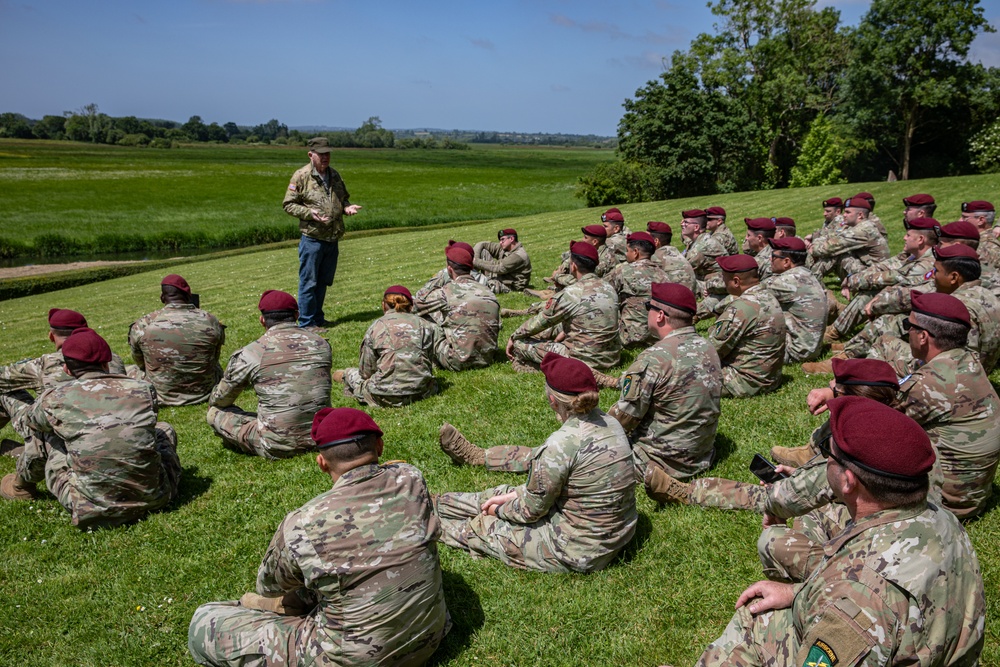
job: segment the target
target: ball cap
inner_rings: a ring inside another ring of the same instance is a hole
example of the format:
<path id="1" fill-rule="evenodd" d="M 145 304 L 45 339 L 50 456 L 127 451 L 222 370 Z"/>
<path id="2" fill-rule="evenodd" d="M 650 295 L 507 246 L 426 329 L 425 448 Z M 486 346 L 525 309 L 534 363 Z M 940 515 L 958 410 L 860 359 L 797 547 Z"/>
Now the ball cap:
<path id="1" fill-rule="evenodd" d="M 963 213 L 968 212 L 994 212 L 995 210 L 994 205 L 988 201 L 976 200 L 977 201 L 963 202 L 961 206 L 961 210 Z"/>
<path id="2" fill-rule="evenodd" d="M 286 311 L 294 311 L 298 310 L 298 305 L 296 299 L 286 292 L 275 290 L 266 290 L 261 296 L 259 301 L 258 308 L 261 312 Z"/>
<path id="3" fill-rule="evenodd" d="M 67 338 L 63 344 L 61 350 L 64 358 L 91 364 L 99 364 L 111 362 L 112 353 L 109 345 L 97 332 L 87 327 L 75 329 Z"/>
<path id="4" fill-rule="evenodd" d="M 512 228 L 501 229 L 497 234 L 499 240 L 501 238 L 504 236 L 513 236 L 516 240 L 518 235 L 516 230 Z"/>
<path id="5" fill-rule="evenodd" d="M 602 222 L 624 222 L 624 218 L 621 212 L 616 208 L 609 208 L 605 213 L 601 215 Z"/>
<path id="6" fill-rule="evenodd" d="M 841 208 L 844 204 L 843 200 L 839 197 L 832 197 L 823 201 L 822 204 L 823 207 L 832 207 Z"/>
<path id="7" fill-rule="evenodd" d="M 308 140 L 307 144 L 309 151 L 316 153 L 330 153 L 332 149 L 329 144 L 329 140 L 325 137 L 315 137 Z"/>
<path id="8" fill-rule="evenodd" d="M 806 252 L 806 248 L 804 240 L 798 237 L 785 237 L 780 239 L 768 239 L 768 242 L 772 249 L 781 251 L 782 250 L 800 252 Z"/>
<path id="9" fill-rule="evenodd" d="M 654 243 L 654 238 L 647 232 L 643 231 L 640 231 L 629 234 L 627 237 L 627 242 L 636 241 L 645 241 L 650 243 Z"/>
<path id="10" fill-rule="evenodd" d="M 547 384 L 553 389 L 561 393 L 575 395 L 590 391 L 597 391 L 598 387 L 592 371 L 586 363 L 578 360 L 560 355 L 554 352 L 548 352 L 540 363 L 540 368 L 545 377 Z"/>
<path id="11" fill-rule="evenodd" d="M 333 408 L 328 407 L 320 410 L 315 414 L 312 425 L 311 436 L 316 445 L 317 449 L 324 449 L 335 445 L 358 441 L 368 435 L 374 435 L 382 436 L 383 432 L 368 414 L 358 409 L 349 407 Z"/>
<path id="12" fill-rule="evenodd" d="M 892 478 L 919 480 L 931 470 L 935 460 L 935 455 L 929 436 L 919 424 L 908 416 L 875 400 L 857 396 L 843 396 L 826 402 L 829 409 L 832 435 L 838 451 L 837 458 L 848 461 L 873 474 Z"/>
<path id="13" fill-rule="evenodd" d="M 871 211 L 872 207 L 870 201 L 863 197 L 855 195 L 844 202 L 844 208 L 856 208 Z"/>
<path id="14" fill-rule="evenodd" d="M 939 260 L 946 260 L 961 257 L 977 260 L 977 263 L 980 259 L 976 250 L 966 245 L 959 243 L 946 246 L 936 246 L 932 248 L 935 258 Z"/>
<path id="15" fill-rule="evenodd" d="M 686 286 L 676 283 L 651 283 L 651 299 L 662 304 L 693 314 L 697 312 L 697 305 L 694 293 Z"/>
<path id="16" fill-rule="evenodd" d="M 581 232 L 586 235 L 599 238 L 607 238 L 607 230 L 601 225 L 593 224 L 581 228 Z"/>
<path id="17" fill-rule="evenodd" d="M 917 290 L 911 290 L 911 311 L 931 317 L 961 324 L 971 328 L 971 319 L 967 308 L 962 301 L 952 295 L 934 292 L 925 293 Z"/>
<path id="18" fill-rule="evenodd" d="M 445 251 L 447 259 L 460 266 L 471 268 L 473 265 L 473 255 L 472 251 L 460 246 L 459 244 L 452 244 L 447 247 Z"/>
<path id="19" fill-rule="evenodd" d="M 600 262 L 597 249 L 592 245 L 588 243 L 575 241 L 571 241 L 569 247 L 571 255 L 576 255 L 590 259 L 596 263 Z"/>
<path id="20" fill-rule="evenodd" d="M 775 220 L 774 218 L 759 217 L 757 218 L 744 218 L 744 222 L 749 230 L 760 231 L 774 231 L 776 227 Z"/>
<path id="21" fill-rule="evenodd" d="M 404 286 L 400 285 L 394 285 L 387 288 L 384 293 L 384 297 L 390 294 L 395 294 L 402 295 L 412 302 L 412 295 L 408 289 Z"/>
<path id="22" fill-rule="evenodd" d="M 684 210 L 681 214 L 682 218 L 693 218 L 704 217 L 707 215 L 705 211 L 701 209 L 691 209 L 689 210 Z"/>
<path id="23" fill-rule="evenodd" d="M 48 323 L 51 329 L 78 329 L 87 327 L 88 324 L 84 316 L 79 312 L 67 309 L 54 308 L 49 310 L 48 317 Z"/>
<path id="24" fill-rule="evenodd" d="M 706 209 L 705 208 L 705 212 L 708 217 L 726 217 L 726 212 L 724 208 L 717 206 L 713 206 Z"/>
<path id="25" fill-rule="evenodd" d="M 913 206 L 915 207 L 931 205 L 935 204 L 935 200 L 931 195 L 925 194 L 916 194 L 903 199 L 903 204 L 908 207 Z"/>
<path id="26" fill-rule="evenodd" d="M 753 256 L 743 254 L 718 257 L 716 261 L 724 272 L 733 273 L 740 273 L 750 271 L 757 271 L 759 267 Z"/>
<path id="27" fill-rule="evenodd" d="M 191 293 L 191 289 L 187 281 L 181 276 L 177 274 L 171 274 L 164 277 L 161 282 L 161 286 L 172 286 L 190 295 Z"/>
<path id="28" fill-rule="evenodd" d="M 668 223 L 657 221 L 649 221 L 647 224 L 647 230 L 649 233 L 670 234 L 672 235 L 672 229 Z"/>
<path id="29" fill-rule="evenodd" d="M 978 241 L 980 238 L 980 233 L 977 227 L 973 223 L 966 221 L 957 221 L 941 226 L 940 233 L 941 238 L 965 239 Z"/>
<path id="30" fill-rule="evenodd" d="M 831 361 L 833 373 L 837 383 L 843 385 L 856 385 L 879 386 L 898 388 L 898 380 L 892 365 L 882 360 L 862 358 L 843 359 L 834 357 Z"/>

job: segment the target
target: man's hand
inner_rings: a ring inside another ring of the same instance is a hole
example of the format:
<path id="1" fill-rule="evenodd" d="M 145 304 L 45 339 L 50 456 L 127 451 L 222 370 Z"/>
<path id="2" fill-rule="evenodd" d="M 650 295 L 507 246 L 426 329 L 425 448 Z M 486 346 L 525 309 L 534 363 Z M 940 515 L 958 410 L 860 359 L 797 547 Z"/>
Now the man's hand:
<path id="1" fill-rule="evenodd" d="M 865 305 L 864 310 L 865 314 L 869 319 L 869 320 L 873 319 L 872 312 L 872 303 L 870 300 L 869 303 Z"/>
<path id="2" fill-rule="evenodd" d="M 751 613 L 756 615 L 777 609 L 782 609 L 790 607 L 795 595 L 794 585 L 770 581 L 760 581 L 747 588 L 741 595 L 736 604 L 736 609 L 750 602 L 748 608 Z"/>
<path id="3" fill-rule="evenodd" d="M 508 339 L 506 346 L 506 355 L 511 362 L 515 360 L 513 349 L 514 343 L 513 339 Z"/>
<path id="4" fill-rule="evenodd" d="M 516 498 L 517 496 L 516 492 L 512 491 L 505 494 L 494 496 L 486 500 L 481 506 L 482 513 L 496 517 L 496 511 L 498 507 Z"/>
<path id="5" fill-rule="evenodd" d="M 850 302 L 851 297 L 850 295 L 850 291 L 847 287 L 843 287 L 841 291 L 841 295 Z"/>
<path id="6" fill-rule="evenodd" d="M 283 615 L 292 616 L 304 615 L 308 610 L 299 596 L 294 592 L 289 592 L 279 597 L 266 597 L 253 593 L 245 593 L 240 600 L 240 605 L 246 608 L 264 611 L 268 611 Z"/>
<path id="7" fill-rule="evenodd" d="M 344 215 L 351 216 L 357 214 L 361 210 L 362 206 L 358 205 L 350 205 L 345 207 L 343 211 Z"/>
<path id="8" fill-rule="evenodd" d="M 774 526 L 784 525 L 787 526 L 787 520 L 779 518 L 765 512 L 762 516 L 762 528 L 766 529 L 767 528 Z"/>
<path id="9" fill-rule="evenodd" d="M 310 213 L 313 220 L 319 222 L 329 222 L 330 218 L 329 216 L 325 216 L 317 209 L 311 209 Z"/>
<path id="10" fill-rule="evenodd" d="M 818 415 L 828 410 L 827 405 L 827 401 L 833 399 L 834 395 L 832 389 L 828 388 L 819 388 L 811 390 L 807 396 L 807 406 L 811 414 Z"/>

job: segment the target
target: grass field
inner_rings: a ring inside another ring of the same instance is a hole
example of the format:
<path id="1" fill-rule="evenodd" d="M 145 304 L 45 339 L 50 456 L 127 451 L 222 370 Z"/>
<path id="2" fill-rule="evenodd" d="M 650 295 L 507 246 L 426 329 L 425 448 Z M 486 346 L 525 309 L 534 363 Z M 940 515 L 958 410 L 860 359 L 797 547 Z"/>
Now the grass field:
<path id="1" fill-rule="evenodd" d="M 67 514 L 51 497 L 30 503 L 0 502 L 0 665 L 187 665 L 186 630 L 194 608 L 205 601 L 236 598 L 252 589 L 259 561 L 276 525 L 286 513 L 330 486 L 309 456 L 272 463 L 224 450 L 204 422 L 205 406 L 163 409 L 160 416 L 177 427 L 185 475 L 178 503 L 132 527 L 83 534 L 70 526 Z M 432 661 L 442 665 L 689 665 L 724 628 L 742 588 L 761 577 L 755 550 L 760 518 L 751 514 L 669 506 L 659 510 L 640 490 L 638 536 L 611 568 L 588 576 L 524 573 L 441 546 L 446 598 L 456 625 Z M 436 444 L 440 422 L 450 420 L 478 444 L 538 444 L 559 426 L 545 402 L 540 375 L 517 375 L 506 364 L 464 373 L 437 372 L 444 392 L 408 408 L 369 410 L 386 432 L 385 458 L 405 459 L 423 469 L 432 492 L 480 490 L 518 477 L 453 466 Z M 328 300 L 335 368 L 355 364 L 359 340 L 377 312 L 381 290 L 396 282 L 415 288 L 443 265 L 443 246 L 449 237 L 474 242 L 493 237 L 499 222 L 344 241 L 337 279 Z M 757 193 L 621 207 L 633 229 L 654 218 L 676 226 L 681 208 L 719 204 L 727 208 L 738 236 L 743 216 L 790 215 L 799 220 L 801 235 L 818 226 L 820 200 L 866 188 L 878 198 L 877 210 L 891 231 L 893 250 L 901 249 L 901 197 L 929 191 L 941 202 L 940 220 L 956 219 L 961 200 L 998 198 L 1000 175 L 931 181 Z M 49 351 L 45 314 L 51 306 L 78 308 L 124 357 L 128 323 L 157 306 L 159 272 L 0 303 L 0 362 L 5 363 Z M 826 383 L 826 377 L 807 377 L 795 366 L 785 370 L 785 386 L 770 396 L 723 402 L 714 475 L 752 481 L 747 465 L 754 452 L 766 453 L 770 445 L 802 445 L 820 420 L 809 415 L 803 406 L 808 390 Z M 255 306 L 260 292 L 271 287 L 295 292 L 297 263 L 294 248 L 174 267 L 201 293 L 203 305 L 228 325 L 225 355 L 260 335 Z M 569 238 L 579 237 L 579 226 L 597 221 L 597 210 L 539 214 L 501 223 L 518 229 L 535 265 L 535 284 L 554 267 Z M 986 665 L 1000 665 L 1000 512 L 995 508 L 968 527 L 983 567 L 988 604 Z M 523 295 L 502 295 L 503 306 L 522 307 L 531 301 Z M 504 323 L 501 345 L 523 318 Z M 607 410 L 617 395 L 605 389 L 600 405 Z M 2 458 L 0 475 L 14 470 L 14 459 Z M 333 405 L 352 405 L 335 387 Z M 252 396 L 243 396 L 242 407 L 253 407 Z"/>

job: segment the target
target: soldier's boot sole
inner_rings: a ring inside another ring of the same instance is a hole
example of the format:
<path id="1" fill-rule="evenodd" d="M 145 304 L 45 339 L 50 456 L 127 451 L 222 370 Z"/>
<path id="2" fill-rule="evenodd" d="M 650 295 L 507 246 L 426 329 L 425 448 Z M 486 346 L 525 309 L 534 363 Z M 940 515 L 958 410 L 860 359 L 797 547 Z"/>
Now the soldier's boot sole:
<path id="1" fill-rule="evenodd" d="M 16 473 L 11 473 L 0 479 L 0 496 L 8 500 L 30 500 L 37 497 L 37 490 L 33 484 L 25 484 L 18 478 Z"/>
<path id="2" fill-rule="evenodd" d="M 9 439 L 3 439 L 0 443 L 0 455 L 9 456 L 17 458 L 24 451 L 25 447 L 24 443 Z"/>
<path id="3" fill-rule="evenodd" d="M 517 310 L 515 309 L 501 308 L 500 313 L 500 317 L 512 317 L 530 315 L 530 309 L 525 309 Z"/>
<path id="4" fill-rule="evenodd" d="M 679 481 L 670 475 L 654 465 L 648 465 L 644 480 L 647 495 L 656 502 L 663 503 L 671 503 L 690 504 L 691 492 L 691 484 Z"/>
<path id="5" fill-rule="evenodd" d="M 439 429 L 439 443 L 441 448 L 452 460 L 457 465 L 466 465 L 481 466 L 485 465 L 485 450 L 468 441 L 454 426 L 446 422 Z"/>
<path id="6" fill-rule="evenodd" d="M 606 388 L 617 389 L 619 385 L 619 378 L 593 369 L 591 369 L 597 383 L 600 388 Z"/>
<path id="7" fill-rule="evenodd" d="M 513 369 L 517 372 L 522 373 L 536 373 L 540 372 L 538 369 L 531 365 L 515 359 L 511 361 L 511 365 Z"/>
<path id="8" fill-rule="evenodd" d="M 540 299 L 549 299 L 555 294 L 555 290 L 543 290 L 525 289 L 524 292 L 525 293 Z"/>
<path id="9" fill-rule="evenodd" d="M 813 458 L 814 454 L 810 446 L 789 447 L 776 446 L 771 448 L 770 453 L 773 460 L 780 464 L 797 468 L 801 467 Z"/>
<path id="10" fill-rule="evenodd" d="M 344 370 L 340 369 L 333 372 L 331 376 L 333 382 L 340 383 L 344 383 Z"/>

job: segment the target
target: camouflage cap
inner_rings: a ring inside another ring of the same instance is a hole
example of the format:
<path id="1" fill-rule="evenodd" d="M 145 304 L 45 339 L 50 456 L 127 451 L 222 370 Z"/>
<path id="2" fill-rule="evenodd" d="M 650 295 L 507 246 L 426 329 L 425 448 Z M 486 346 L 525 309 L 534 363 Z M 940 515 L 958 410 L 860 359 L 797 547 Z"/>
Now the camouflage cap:
<path id="1" fill-rule="evenodd" d="M 258 304 L 258 309 L 263 313 L 267 312 L 288 311 L 298 311 L 298 306 L 297 301 L 289 293 L 278 290 L 266 290 L 262 294 Z"/>
<path id="2" fill-rule="evenodd" d="M 940 228 L 940 234 L 941 238 L 965 239 L 978 241 L 980 238 L 980 233 L 977 227 L 973 223 L 966 221 L 956 221 L 945 225 Z"/>
<path id="3" fill-rule="evenodd" d="M 311 430 L 311 438 L 316 443 L 317 449 L 323 449 L 340 444 L 355 442 L 369 435 L 383 436 L 383 432 L 368 414 L 360 410 L 348 407 L 334 408 L 327 407 L 320 410 L 315 414 Z"/>
<path id="4" fill-rule="evenodd" d="M 191 289 L 187 281 L 181 276 L 177 274 L 169 274 L 162 279 L 161 286 L 172 286 L 190 295 L 191 293 Z"/>
<path id="5" fill-rule="evenodd" d="M 48 323 L 51 329 L 77 329 L 87 327 L 88 323 L 84 316 L 79 312 L 67 309 L 62 309 L 54 308 L 49 310 L 48 317 Z"/>
<path id="6" fill-rule="evenodd" d="M 95 331 L 86 327 L 82 327 L 73 331 L 63 344 L 61 350 L 64 358 L 91 364 L 100 364 L 110 362 L 112 358 L 112 354 L 109 344 Z"/>
<path id="7" fill-rule="evenodd" d="M 307 144 L 309 151 L 321 154 L 326 153 L 330 153 L 332 150 L 329 144 L 329 140 L 325 137 L 315 137 L 308 140 Z"/>
<path id="8" fill-rule="evenodd" d="M 554 352 L 548 352 L 542 360 L 540 366 L 548 385 L 556 391 L 565 394 L 576 395 L 591 391 L 598 391 L 598 387 L 592 371 L 586 363 L 573 358 L 565 357 Z"/>
<path id="9" fill-rule="evenodd" d="M 931 470 L 936 456 L 929 437 L 919 424 L 908 416 L 875 400 L 858 396 L 844 396 L 826 402 L 830 412 L 829 422 L 838 453 L 833 455 L 835 460 L 844 459 L 873 474 L 900 479 L 921 479 Z"/>
<path id="10" fill-rule="evenodd" d="M 877 359 L 859 358 L 843 359 L 834 357 L 831 361 L 833 374 L 837 383 L 843 385 L 854 385 L 881 386 L 898 388 L 898 380 L 894 369 L 889 363 Z"/>

